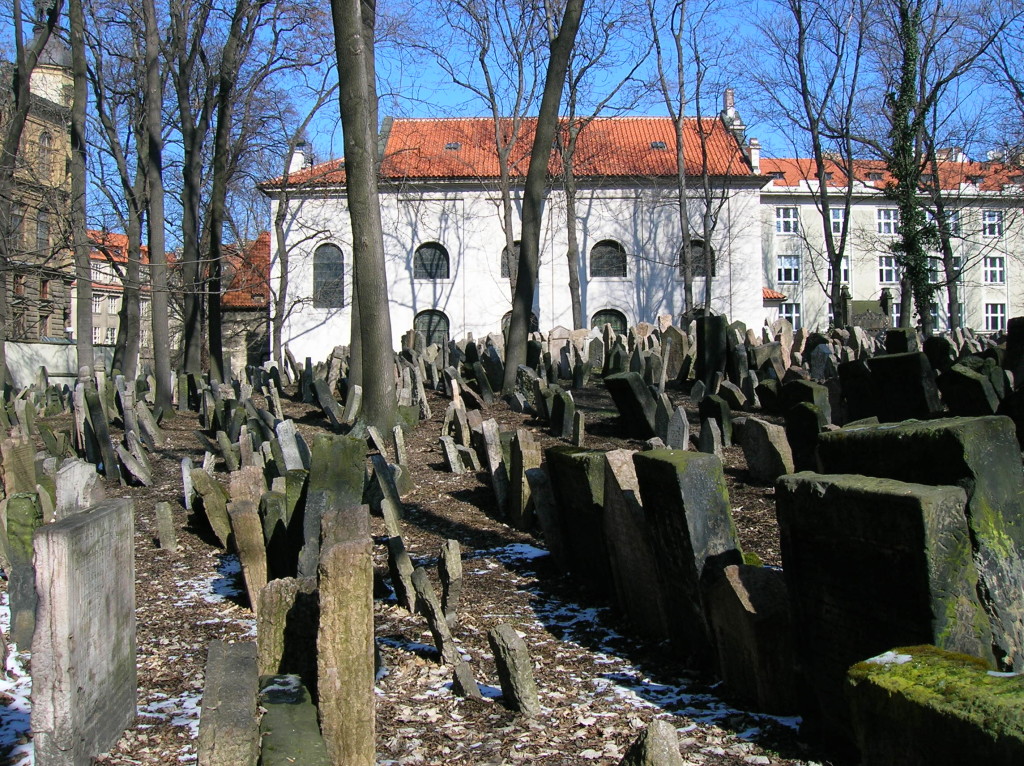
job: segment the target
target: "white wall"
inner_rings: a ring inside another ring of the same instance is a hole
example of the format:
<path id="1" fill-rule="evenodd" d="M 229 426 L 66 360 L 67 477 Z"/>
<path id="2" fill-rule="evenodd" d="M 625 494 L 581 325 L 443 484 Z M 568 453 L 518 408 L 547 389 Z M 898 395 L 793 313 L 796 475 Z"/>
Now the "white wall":
<path id="1" fill-rule="evenodd" d="M 418 312 L 429 309 L 444 311 L 450 322 L 450 337 L 481 336 L 500 330 L 502 317 L 511 310 L 510 286 L 500 274 L 500 259 L 505 243 L 497 194 L 466 186 L 420 186 L 382 192 L 381 199 L 393 338 L 396 346 Z M 630 187 L 580 189 L 578 203 L 581 293 L 585 323 L 599 310 L 614 309 L 624 312 L 629 323 L 654 320 L 663 313 L 677 316 L 684 310 L 682 282 L 677 275 L 677 256 L 681 243 L 676 202 L 671 192 L 653 188 L 649 184 Z M 315 309 L 306 301 L 295 307 L 286 325 L 283 339 L 297 358 L 325 359 L 334 346 L 349 344 L 352 259 L 350 228 L 344 199 L 325 194 L 290 202 L 294 213 L 285 232 L 289 253 L 290 296 L 309 296 L 312 291 L 312 253 L 321 243 L 332 242 L 341 247 L 345 258 L 345 307 L 335 310 Z M 722 208 L 713 241 L 719 264 L 713 287 L 713 309 L 755 327 L 764 322 L 759 189 L 735 189 Z M 566 253 L 568 249 L 564 196 L 556 190 L 546 199 L 542 227 L 539 282 L 535 303 L 541 329 L 572 325 Z M 621 243 L 628 254 L 626 278 L 589 278 L 589 252 L 594 245 L 607 238 Z M 449 252 L 450 271 L 448 280 L 413 280 L 413 255 L 419 244 L 439 241 Z M 699 226 L 699 204 L 691 203 L 692 225 Z M 281 265 L 274 259 L 271 271 L 275 290 Z M 703 280 L 696 280 L 695 301 L 703 300 Z"/>

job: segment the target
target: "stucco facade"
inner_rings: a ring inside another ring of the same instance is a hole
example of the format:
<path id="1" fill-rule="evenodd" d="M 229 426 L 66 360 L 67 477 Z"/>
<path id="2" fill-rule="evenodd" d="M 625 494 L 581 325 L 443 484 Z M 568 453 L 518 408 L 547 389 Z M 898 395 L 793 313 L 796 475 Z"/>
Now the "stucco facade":
<path id="1" fill-rule="evenodd" d="M 427 311 L 443 314 L 449 337 L 481 336 L 498 331 L 511 307 L 510 281 L 501 266 L 506 240 L 495 178 L 470 157 L 475 177 L 468 178 L 461 167 L 450 173 L 425 160 L 410 171 L 409 163 L 388 165 L 388 156 L 403 157 L 404 143 L 414 142 L 422 155 L 434 140 L 442 163 L 464 147 L 464 140 L 446 141 L 457 128 L 440 119 L 424 130 L 422 121 L 395 122 L 390 130 L 382 167 L 381 206 L 394 343 L 409 327 L 422 326 Z M 594 161 L 580 179 L 576 203 L 582 312 L 588 327 L 614 310 L 629 324 L 686 311 L 678 263 L 682 240 L 674 170 L 670 120 L 642 118 L 630 125 L 614 124 L 602 137 L 622 143 L 630 140 L 636 158 L 612 162 Z M 288 254 L 289 293 L 296 301 L 285 324 L 284 341 L 297 357 L 323 358 L 333 346 L 349 342 L 352 275 L 351 236 L 342 174 L 329 164 L 298 170 L 287 182 L 264 185 L 272 200 L 272 218 L 285 203 L 284 246 Z M 726 171 L 712 177 L 717 222 L 710 242 L 716 258 L 711 307 L 756 327 L 763 322 L 760 190 L 764 183 L 733 134 L 719 127 L 717 138 L 731 155 L 722 163 Z M 550 184 L 543 210 L 539 280 L 533 306 L 539 328 L 572 327 L 565 194 L 556 180 Z M 323 246 L 340 248 L 342 265 L 341 300 L 318 300 L 316 255 Z M 705 205 L 693 189 L 688 206 L 693 236 L 697 238 Z M 695 304 L 703 303 L 704 279 L 694 279 Z M 273 258 L 271 286 L 279 285 L 280 258 Z M 517 207 L 521 177 L 513 180 Z M 519 237 L 517 208 L 513 238 Z M 614 174 L 600 172 L 605 164 Z"/>

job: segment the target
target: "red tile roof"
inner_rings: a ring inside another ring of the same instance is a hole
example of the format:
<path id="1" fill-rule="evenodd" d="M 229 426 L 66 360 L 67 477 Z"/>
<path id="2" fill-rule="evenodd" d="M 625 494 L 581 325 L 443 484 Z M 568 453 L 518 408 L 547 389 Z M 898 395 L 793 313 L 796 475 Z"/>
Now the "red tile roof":
<path id="1" fill-rule="evenodd" d="M 225 248 L 225 284 L 221 302 L 225 309 L 249 309 L 264 310 L 269 304 L 270 244 L 270 232 L 262 232 L 258 237 L 240 252 L 236 249 Z"/>
<path id="2" fill-rule="evenodd" d="M 787 296 L 784 294 L 764 286 L 762 289 L 763 300 L 770 301 L 786 301 Z"/>
<path id="3" fill-rule="evenodd" d="M 1004 185 L 1014 184 L 1019 185 L 1024 184 L 1024 177 L 1019 169 L 999 163 L 945 160 L 938 163 L 938 176 L 939 188 L 946 190 L 957 190 L 962 183 L 975 182 L 981 191 L 1001 191 Z M 772 186 L 783 187 L 797 186 L 803 181 L 817 179 L 815 162 L 808 158 L 761 158 L 761 170 L 764 175 L 777 176 L 772 182 Z M 854 160 L 854 178 L 867 186 L 882 189 L 894 181 L 883 160 Z M 832 174 L 828 181 L 830 186 L 837 187 L 845 185 L 846 173 L 840 165 L 829 160 L 826 164 L 826 172 Z M 926 170 L 925 178 L 931 173 Z"/>
<path id="4" fill-rule="evenodd" d="M 453 118 L 449 119 L 394 119 L 388 133 L 381 173 L 385 180 L 467 179 L 496 178 L 499 174 L 495 122 L 488 118 Z M 674 176 L 676 167 L 676 137 L 672 119 L 665 117 L 623 117 L 596 119 L 584 126 L 580 133 L 574 158 L 574 170 L 580 178 L 602 176 L 625 177 Z M 736 139 L 718 119 L 687 118 L 684 122 L 683 140 L 688 175 L 701 174 L 701 130 L 705 131 L 709 172 L 713 175 L 753 176 L 752 169 Z M 516 124 L 510 119 L 499 121 L 498 126 L 504 142 L 515 132 L 517 137 L 509 156 L 509 165 L 513 178 L 526 176 L 536 123 L 536 118 L 527 118 Z M 343 160 L 333 160 L 288 176 L 290 185 L 339 185 L 345 182 Z M 548 172 L 559 173 L 559 157 L 553 150 Z M 268 187 L 280 185 L 282 178 L 264 184 Z"/>

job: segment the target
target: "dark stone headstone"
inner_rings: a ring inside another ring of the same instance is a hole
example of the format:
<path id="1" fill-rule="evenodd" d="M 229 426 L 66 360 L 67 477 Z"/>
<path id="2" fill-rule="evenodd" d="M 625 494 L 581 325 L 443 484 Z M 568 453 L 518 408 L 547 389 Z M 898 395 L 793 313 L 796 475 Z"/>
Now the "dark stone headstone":
<path id="1" fill-rule="evenodd" d="M 878 412 L 861 415 L 877 414 L 882 422 L 896 422 L 909 419 L 926 419 L 937 416 L 942 410 L 935 375 L 925 354 L 918 352 L 873 357 L 868 363 L 878 400 Z M 850 417 L 856 419 L 851 412 Z"/>
<path id="2" fill-rule="evenodd" d="M 631 372 L 608 375 L 604 377 L 604 383 L 612 397 L 620 414 L 622 423 L 629 436 L 641 439 L 649 438 L 655 435 L 656 405 L 655 399 L 639 374 Z"/>

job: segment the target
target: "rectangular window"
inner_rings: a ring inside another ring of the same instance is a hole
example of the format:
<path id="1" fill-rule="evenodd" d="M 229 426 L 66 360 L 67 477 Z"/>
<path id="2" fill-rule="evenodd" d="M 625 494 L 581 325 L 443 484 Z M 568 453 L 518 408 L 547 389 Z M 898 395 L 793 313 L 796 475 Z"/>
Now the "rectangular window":
<path id="1" fill-rule="evenodd" d="M 894 235 L 899 233 L 899 211 L 895 208 L 880 208 L 876 210 L 877 222 L 877 233 L 885 235 Z"/>
<path id="2" fill-rule="evenodd" d="M 800 313 L 801 303 L 781 303 L 779 310 L 780 318 L 788 320 L 792 325 L 794 329 L 800 329 Z"/>
<path id="3" fill-rule="evenodd" d="M 840 280 L 841 284 L 849 284 L 850 279 L 849 256 L 844 256 L 841 261 L 840 274 Z M 833 282 L 833 270 L 830 264 L 828 268 L 827 279 L 830 284 Z"/>
<path id="4" fill-rule="evenodd" d="M 151 301 L 143 298 L 140 302 L 140 315 L 142 319 L 149 319 L 151 310 Z"/>
<path id="5" fill-rule="evenodd" d="M 105 341 L 107 345 L 114 345 L 116 341 L 116 328 L 108 327 L 105 332 Z"/>
<path id="6" fill-rule="evenodd" d="M 99 295 L 92 295 L 92 314 L 100 314 L 102 311 L 103 296 Z"/>
<path id="7" fill-rule="evenodd" d="M 798 283 L 800 279 L 800 267 L 801 255 L 778 255 L 777 281 L 780 283 Z"/>
<path id="8" fill-rule="evenodd" d="M 928 257 L 928 269 L 929 283 L 934 284 L 938 284 L 945 281 L 944 267 L 942 259 L 938 257 Z"/>
<path id="9" fill-rule="evenodd" d="M 110 295 L 107 299 L 107 313 L 111 315 L 116 315 L 119 310 L 119 300 L 118 296 Z"/>
<path id="10" fill-rule="evenodd" d="M 1005 258 L 1002 256 L 986 256 L 984 259 L 983 272 L 983 279 L 986 284 L 1005 284 Z"/>
<path id="11" fill-rule="evenodd" d="M 879 269 L 879 284 L 894 284 L 898 282 L 895 256 L 891 255 L 882 255 L 878 257 Z"/>
<path id="12" fill-rule="evenodd" d="M 842 234 L 843 225 L 845 218 L 845 208 L 830 208 L 831 224 L 831 230 L 833 234 L 838 235 Z"/>
<path id="13" fill-rule="evenodd" d="M 148 348 L 150 345 L 150 333 L 148 329 L 142 328 L 140 332 L 140 345 L 145 348 Z"/>
<path id="14" fill-rule="evenodd" d="M 982 213 L 982 234 L 986 237 L 1001 237 L 1003 233 L 1003 212 L 1000 210 L 984 210 Z"/>
<path id="15" fill-rule="evenodd" d="M 49 280 L 45 279 L 41 279 L 39 287 L 39 298 L 42 300 L 46 300 L 50 299 L 50 284 Z"/>
<path id="16" fill-rule="evenodd" d="M 892 328 L 900 327 L 901 315 L 901 303 L 897 300 L 893 302 L 892 309 Z"/>
<path id="17" fill-rule="evenodd" d="M 93 345 L 100 345 L 102 337 L 102 332 L 101 328 L 97 327 L 92 327 L 92 341 Z"/>
<path id="18" fill-rule="evenodd" d="M 991 332 L 1004 330 L 1006 326 L 1006 306 L 1002 303 L 985 303 L 984 320 L 985 330 Z"/>
<path id="19" fill-rule="evenodd" d="M 103 266 L 99 263 L 93 262 L 90 267 L 91 273 L 91 278 L 94 283 L 100 283 L 104 282 Z"/>
<path id="20" fill-rule="evenodd" d="M 776 229 L 777 233 L 786 234 L 799 234 L 799 212 L 797 207 L 776 207 Z"/>

